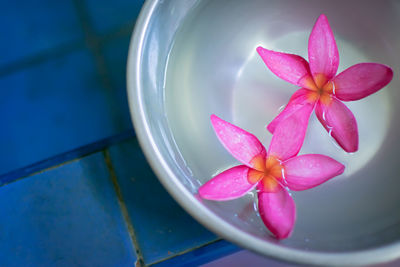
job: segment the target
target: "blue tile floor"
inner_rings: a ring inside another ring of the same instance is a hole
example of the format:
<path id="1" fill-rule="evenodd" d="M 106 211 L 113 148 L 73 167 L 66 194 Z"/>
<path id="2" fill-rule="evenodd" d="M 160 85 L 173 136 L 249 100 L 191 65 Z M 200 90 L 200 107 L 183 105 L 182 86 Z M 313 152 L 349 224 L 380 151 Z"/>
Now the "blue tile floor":
<path id="1" fill-rule="evenodd" d="M 236 246 L 220 239 L 200 225 L 178 206 L 159 183 L 147 163 L 137 143 L 130 119 L 125 86 L 125 68 L 131 32 L 143 2 L 138 0 L 68 0 L 54 1 L 44 0 L 34 1 L 22 0 L 17 3 L 1 0 L 0 19 L 3 36 L 0 48 L 3 52 L 0 61 L 0 119 L 3 126 L 0 132 L 0 202 L 0 266 L 135 266 L 175 266 L 203 264 L 239 250 Z"/>
<path id="2" fill-rule="evenodd" d="M 63 165 L 10 184 L 0 188 L 0 218 L 0 266 L 7 266 L 114 266 L 128 266 L 136 260 L 135 252 L 121 213 L 115 191 L 103 155 L 99 152 Z"/>

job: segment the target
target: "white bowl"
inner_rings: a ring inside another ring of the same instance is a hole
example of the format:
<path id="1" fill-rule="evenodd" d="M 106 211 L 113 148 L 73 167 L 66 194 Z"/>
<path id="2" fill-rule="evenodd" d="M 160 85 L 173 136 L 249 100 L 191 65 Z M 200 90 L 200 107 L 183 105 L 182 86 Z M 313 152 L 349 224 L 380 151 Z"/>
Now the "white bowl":
<path id="1" fill-rule="evenodd" d="M 302 264 L 329 265 L 360 265 L 386 262 L 400 257 L 400 162 L 397 154 L 400 149 L 400 104 L 400 82 L 397 74 L 400 73 L 400 1 L 369 1 L 265 0 L 243 1 L 239 0 L 213 1 L 178 0 L 172 1 L 150 0 L 145 3 L 138 20 L 131 41 L 127 74 L 129 100 L 136 133 L 149 162 L 162 183 L 172 196 L 195 218 L 214 233 L 243 247 L 267 256 Z M 360 134 L 360 148 L 357 153 L 347 154 L 336 146 L 315 119 L 311 120 L 302 153 L 321 153 L 332 157 L 346 165 L 345 174 L 309 191 L 292 193 L 296 202 L 298 218 L 292 237 L 281 242 L 272 237 L 261 221 L 254 207 L 254 197 L 251 193 L 240 199 L 226 202 L 203 201 L 196 196 L 198 187 L 219 171 L 237 164 L 218 141 L 212 130 L 209 117 L 213 113 L 253 133 L 267 146 L 271 137 L 264 127 L 278 113 L 279 107 L 285 104 L 296 88 L 275 77 L 267 68 L 255 52 L 257 46 L 299 54 L 307 58 L 307 40 L 315 20 L 322 12 L 327 15 L 336 38 L 341 60 L 339 71 L 359 62 L 377 62 L 392 66 L 395 78 L 388 86 L 368 98 L 347 104 L 357 118 Z"/>

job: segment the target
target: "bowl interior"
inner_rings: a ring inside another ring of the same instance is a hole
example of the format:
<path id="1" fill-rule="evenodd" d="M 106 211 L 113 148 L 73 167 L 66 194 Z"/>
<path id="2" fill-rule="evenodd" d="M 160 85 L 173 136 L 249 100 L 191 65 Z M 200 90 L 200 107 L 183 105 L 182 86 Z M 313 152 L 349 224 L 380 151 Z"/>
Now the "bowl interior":
<path id="1" fill-rule="evenodd" d="M 135 73 L 128 72 L 128 76 L 136 76 L 137 99 L 130 101 L 137 131 L 140 139 L 147 139 L 144 149 L 152 165 L 172 195 L 182 203 L 191 214 L 198 218 L 198 207 L 212 215 L 206 225 L 228 239 L 220 221 L 228 224 L 251 238 L 246 240 L 234 239 L 243 246 L 253 248 L 248 243 L 254 238 L 268 244 L 298 250 L 316 252 L 351 252 L 380 247 L 398 242 L 400 238 L 400 176 L 400 165 L 396 154 L 400 149 L 400 115 L 399 95 L 400 51 L 400 38 L 398 27 L 400 23 L 400 1 L 363 1 L 263 0 L 189 1 L 183 0 L 148 4 L 152 15 L 146 23 L 141 45 L 133 48 L 140 49 L 129 54 L 139 58 Z M 270 49 L 297 54 L 307 58 L 308 37 L 316 19 L 322 13 L 326 14 L 333 30 L 339 50 L 340 58 L 339 72 L 359 62 L 378 62 L 391 66 L 395 73 L 393 81 L 379 92 L 359 101 L 346 103 L 357 119 L 360 136 L 360 150 L 353 154 L 347 154 L 337 146 L 313 115 L 310 122 L 305 142 L 300 154 L 315 153 L 328 155 L 346 165 L 345 173 L 316 188 L 301 192 L 291 192 L 297 206 L 297 221 L 292 237 L 279 242 L 272 238 L 256 211 L 255 196 L 253 192 L 240 199 L 224 202 L 204 201 L 195 196 L 199 186 L 221 171 L 239 163 L 220 144 L 211 127 L 209 116 L 214 114 L 256 135 L 267 148 L 272 135 L 264 128 L 276 115 L 297 88 L 274 76 L 264 64 L 254 49 L 260 45 Z M 146 130 L 138 130 L 138 124 Z"/>

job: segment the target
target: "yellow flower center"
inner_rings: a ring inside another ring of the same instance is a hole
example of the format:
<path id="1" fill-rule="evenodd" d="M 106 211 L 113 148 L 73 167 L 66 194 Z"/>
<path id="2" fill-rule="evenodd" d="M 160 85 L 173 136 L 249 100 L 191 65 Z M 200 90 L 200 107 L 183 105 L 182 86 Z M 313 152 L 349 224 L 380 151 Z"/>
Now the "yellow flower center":
<path id="1" fill-rule="evenodd" d="M 310 77 L 307 77 L 305 83 L 306 81 L 307 88 L 311 90 L 310 91 L 308 95 L 308 99 L 312 102 L 314 102 L 320 100 L 323 104 L 328 105 L 330 104 L 332 100 L 333 88 L 333 82 L 328 80 L 324 74 L 317 74 L 314 79 Z"/>
<path id="2" fill-rule="evenodd" d="M 278 188 L 279 180 L 283 179 L 283 167 L 280 162 L 277 158 L 273 156 L 269 156 L 265 159 L 264 157 L 260 156 L 256 156 L 252 161 L 252 165 L 255 167 L 248 172 L 248 181 L 252 184 L 258 183 L 259 181 L 263 188 L 263 191 L 270 192 L 275 192 Z"/>

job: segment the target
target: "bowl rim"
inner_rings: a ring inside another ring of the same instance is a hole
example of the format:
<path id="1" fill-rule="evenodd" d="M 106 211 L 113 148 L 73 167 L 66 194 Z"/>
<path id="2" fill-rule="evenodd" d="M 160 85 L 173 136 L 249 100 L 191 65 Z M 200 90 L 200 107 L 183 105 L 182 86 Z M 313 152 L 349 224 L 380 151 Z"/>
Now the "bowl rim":
<path id="1" fill-rule="evenodd" d="M 292 263 L 318 265 L 342 266 L 344 265 L 355 266 L 388 262 L 400 258 L 400 241 L 378 247 L 358 251 L 346 252 L 327 252 L 307 251 L 273 244 L 239 230 L 216 215 L 199 202 L 180 182 L 177 176 L 167 164 L 154 139 L 145 115 L 144 104 L 142 97 L 142 87 L 140 81 L 140 73 L 142 61 L 142 52 L 147 31 L 153 14 L 157 7 L 164 0 L 146 0 L 137 19 L 130 42 L 128 56 L 126 78 L 127 76 L 127 90 L 129 107 L 134 128 L 138 140 L 148 162 L 161 183 L 171 196 L 193 217 L 205 227 L 219 236 L 244 248 L 265 256 Z"/>

